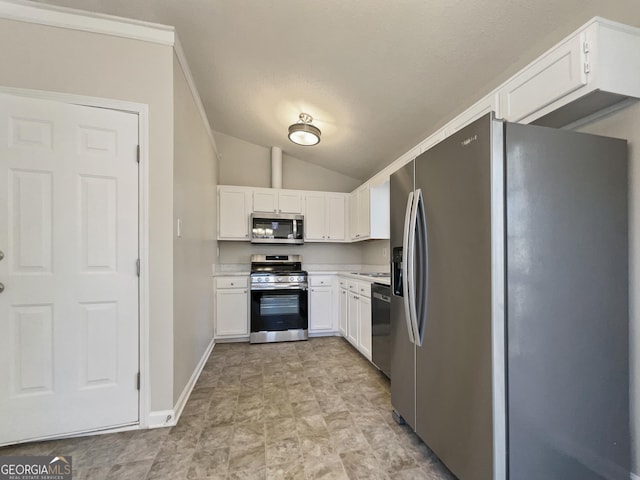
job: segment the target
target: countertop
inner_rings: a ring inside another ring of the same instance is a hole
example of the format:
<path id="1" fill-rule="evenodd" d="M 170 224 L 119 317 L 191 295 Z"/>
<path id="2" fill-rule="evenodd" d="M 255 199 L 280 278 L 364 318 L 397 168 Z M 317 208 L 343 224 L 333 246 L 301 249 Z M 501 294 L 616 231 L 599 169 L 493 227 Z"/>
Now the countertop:
<path id="1" fill-rule="evenodd" d="M 375 273 L 380 272 L 371 266 L 362 266 L 348 265 L 339 267 L 351 267 L 348 269 L 326 269 L 322 266 L 316 265 L 308 265 L 308 271 L 309 275 L 336 275 L 348 278 L 352 278 L 359 281 L 365 281 L 371 283 L 380 283 L 386 285 L 390 285 L 390 277 L 372 277 L 365 274 L 367 273 Z M 221 265 L 220 268 L 213 273 L 213 277 L 226 277 L 243 276 L 248 277 L 250 274 L 250 266 L 245 264 L 235 264 L 233 265 Z"/>
<path id="2" fill-rule="evenodd" d="M 351 278 L 359 281 L 363 281 L 371 283 L 378 283 L 386 285 L 390 285 L 390 277 L 373 277 L 366 275 L 367 272 L 358 273 L 350 271 L 323 271 L 308 271 L 309 275 L 337 275 L 342 277 Z"/>

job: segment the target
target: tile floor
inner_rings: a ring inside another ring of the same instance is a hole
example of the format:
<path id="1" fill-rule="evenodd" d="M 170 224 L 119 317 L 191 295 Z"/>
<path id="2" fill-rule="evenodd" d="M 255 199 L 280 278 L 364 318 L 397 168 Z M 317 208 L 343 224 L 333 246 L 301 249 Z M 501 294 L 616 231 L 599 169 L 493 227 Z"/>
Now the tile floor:
<path id="1" fill-rule="evenodd" d="M 186 479 L 191 480 L 252 479 L 359 479 L 456 480 L 408 428 L 396 425 L 391 417 L 389 381 L 341 337 L 324 337 L 301 342 L 253 345 L 245 343 L 217 344 L 189 400 L 177 427 L 120 433 L 36 443 L 0 449 L 0 455 L 56 454 L 73 456 L 74 480 L 129 480 Z"/>

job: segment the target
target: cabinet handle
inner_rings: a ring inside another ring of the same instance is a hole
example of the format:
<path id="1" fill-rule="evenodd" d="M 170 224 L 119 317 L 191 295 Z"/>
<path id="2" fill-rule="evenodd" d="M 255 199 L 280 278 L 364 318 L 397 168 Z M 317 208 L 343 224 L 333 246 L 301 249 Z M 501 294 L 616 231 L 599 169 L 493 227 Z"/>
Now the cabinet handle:
<path id="1" fill-rule="evenodd" d="M 229 285 L 234 286 L 234 283 L 232 282 L 229 283 L 231 284 Z"/>

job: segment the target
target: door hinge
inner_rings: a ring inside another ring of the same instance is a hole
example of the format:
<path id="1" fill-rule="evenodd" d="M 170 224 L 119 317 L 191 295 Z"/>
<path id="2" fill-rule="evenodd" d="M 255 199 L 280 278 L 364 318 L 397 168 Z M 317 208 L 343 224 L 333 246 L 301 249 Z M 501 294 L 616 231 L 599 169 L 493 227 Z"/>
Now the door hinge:
<path id="1" fill-rule="evenodd" d="M 136 156 L 137 163 L 140 163 L 140 145 L 137 145 Z"/>
<path id="2" fill-rule="evenodd" d="M 136 273 L 139 278 L 140 276 L 140 259 L 136 259 Z"/>
<path id="3" fill-rule="evenodd" d="M 137 390 L 140 390 L 140 374 L 138 371 L 136 378 L 136 386 Z"/>
<path id="4" fill-rule="evenodd" d="M 589 62 L 585 62 L 584 65 L 584 73 L 586 74 L 590 73 L 590 64 Z"/>
<path id="5" fill-rule="evenodd" d="M 589 53 L 590 51 L 590 42 L 588 41 L 584 41 L 583 44 L 583 52 L 585 53 Z"/>

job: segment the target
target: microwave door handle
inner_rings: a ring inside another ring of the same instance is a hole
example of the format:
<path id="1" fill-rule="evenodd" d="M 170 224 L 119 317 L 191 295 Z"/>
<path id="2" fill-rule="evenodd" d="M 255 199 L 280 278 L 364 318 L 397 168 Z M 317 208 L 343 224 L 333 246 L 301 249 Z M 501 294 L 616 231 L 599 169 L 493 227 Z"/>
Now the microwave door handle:
<path id="1" fill-rule="evenodd" d="M 293 218 L 292 223 L 293 237 L 294 239 L 297 238 L 297 220 Z"/>

